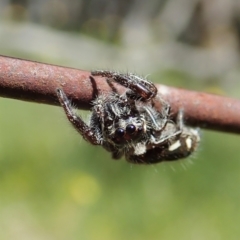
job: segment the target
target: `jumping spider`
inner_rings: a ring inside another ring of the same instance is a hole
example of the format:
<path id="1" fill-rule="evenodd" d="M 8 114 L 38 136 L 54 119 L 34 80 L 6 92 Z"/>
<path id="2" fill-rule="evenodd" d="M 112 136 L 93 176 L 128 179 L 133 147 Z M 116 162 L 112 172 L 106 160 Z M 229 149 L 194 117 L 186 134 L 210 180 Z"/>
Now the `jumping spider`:
<path id="1" fill-rule="evenodd" d="M 57 89 L 57 96 L 66 114 L 68 119 L 85 140 L 94 145 L 101 145 L 112 154 L 113 159 L 118 159 L 125 155 L 126 160 L 132 163 L 141 164 L 152 164 L 164 161 L 168 161 L 177 160 L 188 156 L 196 150 L 200 138 L 198 130 L 184 125 L 183 120 L 183 110 L 179 111 L 176 121 L 171 120 L 169 115 L 170 111 L 170 105 L 158 96 L 161 103 L 161 111 L 157 111 L 154 106 L 152 100 L 157 94 L 157 89 L 154 84 L 143 78 L 137 76 L 130 73 L 124 74 L 108 71 L 93 71 L 91 76 L 101 76 L 106 78 L 110 85 L 113 81 L 123 86 L 127 89 L 125 93 L 121 95 L 115 89 L 112 93 L 107 95 L 101 94 L 93 101 L 92 113 L 89 126 L 74 111 L 69 101 L 62 89 Z"/>

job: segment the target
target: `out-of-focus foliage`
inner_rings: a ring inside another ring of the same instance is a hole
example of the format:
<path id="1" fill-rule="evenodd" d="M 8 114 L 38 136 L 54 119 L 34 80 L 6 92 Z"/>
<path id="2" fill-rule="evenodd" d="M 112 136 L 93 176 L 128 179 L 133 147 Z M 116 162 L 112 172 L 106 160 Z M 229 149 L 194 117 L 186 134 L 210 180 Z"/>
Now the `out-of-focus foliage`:
<path id="1" fill-rule="evenodd" d="M 238 239 L 240 235 L 239 223 L 240 219 L 240 185 L 239 136 L 213 132 L 203 131 L 201 144 L 197 153 L 190 159 L 173 163 L 165 163 L 152 166 L 136 166 L 122 161 L 113 161 L 108 153 L 99 147 L 90 146 L 70 127 L 61 108 L 0 98 L 0 239 L 8 240 L 23 239 L 51 240 L 82 239 L 90 240 L 135 239 L 162 239 L 166 240 L 179 239 Z M 151 73 L 149 79 L 172 85 L 239 96 L 239 83 L 238 18 L 239 6 L 238 1 L 171 0 L 159 1 L 69 1 L 65 0 L 37 1 L 9 1 L 5 0 L 0 2 L 0 54 L 89 69 L 102 68 L 135 71 L 145 75 Z M 88 37 L 95 36 L 102 41 Z"/>

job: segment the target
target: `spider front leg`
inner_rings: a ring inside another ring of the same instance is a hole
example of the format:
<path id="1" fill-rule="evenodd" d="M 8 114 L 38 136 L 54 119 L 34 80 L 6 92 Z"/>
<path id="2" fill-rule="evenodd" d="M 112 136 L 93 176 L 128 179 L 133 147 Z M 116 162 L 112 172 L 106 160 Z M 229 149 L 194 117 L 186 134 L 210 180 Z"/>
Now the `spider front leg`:
<path id="1" fill-rule="evenodd" d="M 176 119 L 176 123 L 175 123 L 171 120 L 167 119 L 167 122 L 164 129 L 162 130 L 161 137 L 159 142 L 156 141 L 155 144 L 160 144 L 163 142 L 168 141 L 170 145 L 181 135 L 184 127 L 183 120 L 183 111 L 181 108 L 179 111 Z"/>
<path id="2" fill-rule="evenodd" d="M 78 132 L 82 135 L 84 139 L 94 145 L 100 145 L 101 143 L 101 139 L 95 134 L 94 130 L 89 127 L 74 111 L 69 100 L 63 91 L 64 90 L 58 89 L 57 90 L 57 94 L 59 101 L 65 112 L 68 119 Z"/>
<path id="3" fill-rule="evenodd" d="M 160 112 L 155 109 L 153 105 L 147 105 L 142 107 L 145 113 L 145 114 L 143 115 L 148 116 L 148 120 L 151 124 L 151 125 L 154 130 L 154 134 L 156 135 L 160 135 L 162 131 L 165 127 L 167 123 L 169 120 L 170 106 L 166 101 L 161 98 L 159 98 L 158 101 L 161 102 L 161 110 Z"/>
<path id="4" fill-rule="evenodd" d="M 132 90 L 133 91 L 127 94 L 131 95 L 135 95 L 139 98 L 144 101 L 148 101 L 155 97 L 157 93 L 157 89 L 155 85 L 149 81 L 143 78 L 137 76 L 133 74 L 121 74 L 116 72 L 106 71 L 98 70 L 100 71 L 93 71 L 90 73 L 94 76 L 100 76 L 105 77 L 109 79 L 111 79 L 121 85 Z"/>
<path id="5" fill-rule="evenodd" d="M 104 141 L 103 146 L 107 151 L 111 152 L 112 156 L 113 159 L 115 160 L 119 160 L 124 154 L 124 150 L 122 149 L 117 149 L 119 148 L 115 146 L 106 142 L 105 143 Z"/>

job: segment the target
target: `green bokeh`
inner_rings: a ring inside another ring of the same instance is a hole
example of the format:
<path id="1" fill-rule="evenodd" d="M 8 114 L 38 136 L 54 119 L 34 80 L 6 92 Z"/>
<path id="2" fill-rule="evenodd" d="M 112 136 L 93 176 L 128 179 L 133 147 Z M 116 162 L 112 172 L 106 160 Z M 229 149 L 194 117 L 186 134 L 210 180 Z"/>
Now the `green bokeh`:
<path id="1" fill-rule="evenodd" d="M 152 166 L 136 166 L 123 161 L 113 161 L 108 153 L 99 147 L 95 147 L 85 143 L 68 123 L 61 108 L 1 98 L 0 105 L 1 113 L 0 124 L 1 128 L 0 141 L 0 239 L 23 239 L 27 236 L 33 239 L 127 239 L 233 239 L 240 234 L 239 224 L 240 218 L 240 196 L 239 191 L 240 177 L 239 170 L 240 166 L 239 157 L 239 137 L 235 135 L 203 131 L 201 144 L 197 153 L 188 160 L 181 161 L 174 163 L 165 163 Z"/>

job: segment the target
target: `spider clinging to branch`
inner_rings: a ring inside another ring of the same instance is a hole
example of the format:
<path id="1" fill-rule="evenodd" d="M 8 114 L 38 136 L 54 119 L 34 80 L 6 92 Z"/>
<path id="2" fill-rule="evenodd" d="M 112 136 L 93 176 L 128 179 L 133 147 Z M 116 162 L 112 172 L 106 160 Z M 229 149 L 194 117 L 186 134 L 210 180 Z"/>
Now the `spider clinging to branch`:
<path id="1" fill-rule="evenodd" d="M 197 148 L 200 138 L 198 130 L 185 125 L 183 121 L 183 110 L 179 111 L 176 121 L 170 120 L 170 105 L 159 96 L 157 94 L 157 89 L 154 84 L 145 79 L 130 73 L 124 74 L 108 71 L 100 71 L 91 72 L 92 76 L 101 76 L 106 78 L 108 82 L 113 81 L 125 87 L 126 89 L 125 93 L 121 94 L 115 91 L 107 95 L 99 94 L 93 101 L 92 112 L 89 124 L 85 123 L 80 116 L 77 115 L 71 105 L 69 100 L 62 89 L 57 89 L 57 96 L 69 120 L 75 128 L 83 137 L 87 141 L 94 145 L 100 145 L 110 152 L 111 152 L 114 159 L 118 159 L 125 155 L 126 160 L 132 163 L 141 164 L 151 164 L 166 161 L 178 160 L 189 156 Z M 162 106 L 161 111 L 157 111 L 152 101 L 157 96 Z"/>

